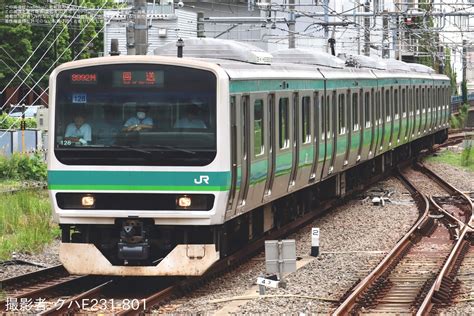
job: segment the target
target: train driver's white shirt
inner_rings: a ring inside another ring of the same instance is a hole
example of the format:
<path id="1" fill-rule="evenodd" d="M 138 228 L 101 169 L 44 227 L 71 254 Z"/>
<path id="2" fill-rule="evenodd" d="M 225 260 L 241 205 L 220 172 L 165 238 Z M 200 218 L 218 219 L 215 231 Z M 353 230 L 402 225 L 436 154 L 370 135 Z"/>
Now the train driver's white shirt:
<path id="1" fill-rule="evenodd" d="M 82 124 L 78 129 L 75 123 L 71 123 L 66 127 L 65 137 L 76 137 L 81 138 L 88 142 L 92 141 L 91 140 L 91 126 L 87 123 Z"/>
<path id="2" fill-rule="evenodd" d="M 153 122 L 152 118 L 148 117 L 147 117 L 142 120 L 138 119 L 135 115 L 134 117 L 131 117 L 125 122 L 124 127 L 129 127 L 135 125 L 146 125 L 153 126 Z"/>

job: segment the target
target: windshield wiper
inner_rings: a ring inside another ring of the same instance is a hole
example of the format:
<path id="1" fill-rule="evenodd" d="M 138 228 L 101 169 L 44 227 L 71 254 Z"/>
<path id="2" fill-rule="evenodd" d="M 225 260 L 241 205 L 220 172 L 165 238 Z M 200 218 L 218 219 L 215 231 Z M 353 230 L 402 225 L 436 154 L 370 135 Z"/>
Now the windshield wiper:
<path id="1" fill-rule="evenodd" d="M 194 155 L 197 153 L 194 151 L 189 150 L 175 147 L 166 145 L 159 145 L 155 144 L 155 145 L 148 146 L 146 147 L 158 148 L 167 149 L 182 152 Z"/>
<path id="2" fill-rule="evenodd" d="M 115 145 L 111 145 L 109 146 L 105 146 L 105 148 L 119 148 L 127 150 L 132 151 L 143 153 L 150 155 L 153 154 L 149 151 L 145 150 L 134 147 L 129 146 Z"/>

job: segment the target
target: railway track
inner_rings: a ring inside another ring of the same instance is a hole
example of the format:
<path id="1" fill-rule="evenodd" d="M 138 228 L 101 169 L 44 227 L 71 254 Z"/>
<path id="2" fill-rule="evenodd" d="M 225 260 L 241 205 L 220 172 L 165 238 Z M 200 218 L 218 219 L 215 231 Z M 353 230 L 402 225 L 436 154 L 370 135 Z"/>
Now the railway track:
<path id="1" fill-rule="evenodd" d="M 135 314 L 139 312 L 150 311 L 154 307 L 165 303 L 172 298 L 179 297 L 199 287 L 213 278 L 234 268 L 251 257 L 263 248 L 265 239 L 280 239 L 286 236 L 312 221 L 321 213 L 309 212 L 296 220 L 251 243 L 244 248 L 214 264 L 208 272 L 202 277 L 190 278 L 135 278 L 75 276 L 64 274 L 58 277 L 43 277 L 51 280 L 51 289 L 41 288 L 40 284 L 48 285 L 47 281 L 36 282 L 32 280 L 31 289 L 38 292 L 24 292 L 12 295 L 12 289 L 6 291 L 7 297 L 30 298 L 46 298 L 45 308 L 35 313 L 42 315 L 57 315 L 61 314 L 109 312 L 120 315 Z M 362 192 L 362 188 L 352 192 L 342 199 L 338 198 L 322 201 L 318 208 L 320 210 L 325 210 L 341 204 L 355 194 Z M 387 173 L 373 178 L 367 186 L 372 185 L 389 174 Z M 11 280 L 7 282 L 10 286 L 21 282 Z M 5 301 L 3 301 L 0 311 L 5 311 Z M 82 283 L 76 280 L 82 280 L 87 280 Z M 29 279 L 26 274 L 24 278 Z M 54 281 L 58 285 L 53 285 Z"/>
<path id="2" fill-rule="evenodd" d="M 91 287 L 102 281 L 103 277 L 71 275 L 66 271 L 62 265 L 58 265 L 52 267 L 25 274 L 20 276 L 2 280 L 0 283 L 0 289 L 4 298 L 0 299 L 0 312 L 6 312 L 27 311 L 25 310 L 20 310 L 20 302 L 24 302 L 22 308 L 28 308 L 28 311 L 33 311 L 34 305 L 39 299 L 43 307 L 53 305 L 56 297 L 67 297 Z M 28 306 L 24 305 L 28 301 Z"/>
<path id="3" fill-rule="evenodd" d="M 43 315 L 56 315 L 75 312 L 86 313 L 109 312 L 120 315 L 134 314 L 138 312 L 149 311 L 173 298 L 178 297 L 198 287 L 212 278 L 230 269 L 250 257 L 261 249 L 265 240 L 282 238 L 314 219 L 318 214 L 308 213 L 303 217 L 254 242 L 246 248 L 216 263 L 205 276 L 197 278 L 114 278 L 70 275 L 60 266 L 39 271 L 0 282 L 0 288 L 8 298 L 46 298 L 46 307 L 37 313 Z M 463 271 L 472 267 L 472 245 L 466 242 L 458 247 L 468 260 L 462 260 L 462 255 L 453 255 L 451 260 L 445 260 L 452 246 L 456 247 L 452 241 L 449 246 L 440 246 L 457 236 L 464 236 L 462 240 L 466 241 L 473 236 L 467 233 L 469 225 L 464 225 L 468 216 L 463 217 L 463 212 L 456 213 L 454 204 L 460 204 L 462 197 L 454 188 L 445 195 L 438 195 L 430 198 L 417 192 L 412 184 L 412 191 L 419 206 L 423 206 L 423 213 L 412 231 L 412 235 L 401 240 L 403 247 L 411 248 L 411 256 L 408 250 L 394 250 L 389 254 L 399 259 L 382 261 L 391 264 L 390 272 L 398 273 L 398 278 L 392 278 L 388 283 L 388 272 L 376 274 L 379 280 L 377 289 L 364 291 L 368 299 L 357 298 L 357 304 L 377 301 L 379 292 L 389 294 L 388 299 L 378 301 L 386 305 L 379 312 L 390 310 L 395 304 L 399 311 L 413 311 L 415 305 L 407 303 L 409 294 L 418 293 L 416 306 L 426 306 L 429 310 L 435 303 L 446 307 L 446 299 L 442 296 L 447 285 L 452 298 L 456 294 L 469 293 L 466 289 L 474 283 L 469 281 L 469 269 L 466 273 L 465 282 L 449 282 L 447 277 L 436 278 L 440 270 L 445 270 L 444 275 L 452 275 L 458 270 Z M 422 247 L 413 246 L 414 239 L 428 239 L 430 233 L 439 237 L 430 244 L 440 252 L 430 253 Z M 404 272 L 420 265 L 427 267 L 423 277 L 411 275 Z M 453 226 L 448 231 L 442 226 L 435 226 L 442 220 L 433 215 L 441 216 Z M 342 203 L 341 199 L 324 202 L 321 208 L 326 209 Z M 455 262 L 455 268 L 443 268 L 444 261 Z M 431 293 L 434 302 L 423 300 L 424 293 Z M 0 300 L 0 312 L 5 312 L 6 302 Z M 405 254 L 404 263 L 397 268 L 396 260 L 400 261 Z M 398 288 L 394 285 L 397 281 L 401 284 Z M 381 175 L 370 184 L 380 180 Z"/>
<path id="4" fill-rule="evenodd" d="M 472 238 L 472 201 L 464 194 L 421 165 L 417 164 L 416 171 L 412 170 L 408 177 L 406 171 L 400 173 L 399 177 L 409 188 L 421 212 L 420 218 L 410 231 L 403 237 L 395 247 L 365 279 L 351 291 L 347 297 L 334 312 L 335 315 L 396 313 L 400 315 L 407 314 L 428 315 L 434 308 L 449 305 L 455 294 L 458 285 L 457 274 L 459 269 L 463 264 L 465 256 L 470 253 Z M 415 185 L 417 173 L 422 173 L 423 181 L 428 177 L 432 181 L 433 185 L 443 189 L 446 194 L 437 196 L 429 196 Z M 469 266 L 471 261 L 464 263 Z"/>

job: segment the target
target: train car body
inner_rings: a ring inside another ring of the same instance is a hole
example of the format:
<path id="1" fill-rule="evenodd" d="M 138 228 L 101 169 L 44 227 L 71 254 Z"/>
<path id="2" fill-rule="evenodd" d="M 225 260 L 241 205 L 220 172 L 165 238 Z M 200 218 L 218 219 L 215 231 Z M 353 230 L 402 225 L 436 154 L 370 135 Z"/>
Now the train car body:
<path id="1" fill-rule="evenodd" d="M 417 141 L 427 145 L 445 139 L 449 112 L 449 79 L 431 71 L 402 63 L 385 69 L 344 67 L 344 63 L 324 54 L 314 55 L 301 49 L 306 61 L 289 58 L 297 52 L 277 52 L 273 55 L 278 62 L 272 62 L 269 54 L 245 45 L 224 41 L 187 40 L 185 48 L 201 57 L 198 47 L 215 46 L 204 50 L 204 58 L 179 58 L 166 56 L 118 56 L 78 61 L 59 66 L 50 76 L 50 135 L 51 153 L 48 158 L 48 181 L 55 217 L 62 230 L 61 260 L 70 273 L 116 275 L 201 275 L 215 262 L 248 240 L 258 237 L 305 212 L 318 197 L 313 188 L 321 183 L 334 183 L 337 193 L 343 195 L 343 186 L 355 180 L 348 172 L 368 162 L 380 161 L 382 168 L 396 151 L 409 152 Z M 81 114 L 92 134 L 90 139 L 65 137 L 76 115 Z M 140 110 L 153 120 L 152 128 L 127 130 L 127 123 Z M 198 119 L 186 117 L 190 111 L 202 121 L 185 127 L 180 124 Z M 214 58 L 230 53 L 226 60 Z"/>

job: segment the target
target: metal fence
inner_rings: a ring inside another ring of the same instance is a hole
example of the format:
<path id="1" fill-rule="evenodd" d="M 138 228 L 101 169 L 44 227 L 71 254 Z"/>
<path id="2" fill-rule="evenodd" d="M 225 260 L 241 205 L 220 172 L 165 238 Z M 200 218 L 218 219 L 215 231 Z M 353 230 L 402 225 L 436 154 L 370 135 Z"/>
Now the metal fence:
<path id="1" fill-rule="evenodd" d="M 463 103 L 463 97 L 462 95 L 460 96 L 451 96 L 451 113 L 455 113 L 458 112 L 459 108 Z M 472 94 L 468 94 L 467 98 L 468 102 L 472 105 L 474 102 L 474 93 L 470 93 Z"/>
<path id="2" fill-rule="evenodd" d="M 22 134 L 21 130 L 10 131 L 2 130 L 0 128 L 0 136 L 3 135 L 0 139 L 0 155 L 10 156 L 16 152 L 27 152 L 44 151 L 47 147 L 45 143 L 45 138 L 42 131 L 34 129 L 28 129 L 24 131 L 24 142 L 25 148 L 23 148 Z"/>

